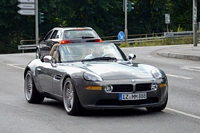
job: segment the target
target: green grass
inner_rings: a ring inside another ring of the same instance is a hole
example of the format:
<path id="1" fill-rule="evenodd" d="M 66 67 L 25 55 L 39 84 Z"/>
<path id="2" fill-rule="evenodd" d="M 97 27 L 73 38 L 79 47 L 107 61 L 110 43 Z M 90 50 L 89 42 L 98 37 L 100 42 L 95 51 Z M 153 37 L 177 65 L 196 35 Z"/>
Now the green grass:
<path id="1" fill-rule="evenodd" d="M 150 41 L 146 40 L 146 41 L 131 43 L 127 43 L 123 42 L 120 44 L 120 47 L 131 47 L 146 46 L 157 46 L 172 45 L 187 44 L 192 44 L 193 42 L 193 38 L 191 37 L 187 37 L 183 38 L 168 38 L 159 40 L 161 39 L 157 38 L 153 39 L 155 40 Z"/>

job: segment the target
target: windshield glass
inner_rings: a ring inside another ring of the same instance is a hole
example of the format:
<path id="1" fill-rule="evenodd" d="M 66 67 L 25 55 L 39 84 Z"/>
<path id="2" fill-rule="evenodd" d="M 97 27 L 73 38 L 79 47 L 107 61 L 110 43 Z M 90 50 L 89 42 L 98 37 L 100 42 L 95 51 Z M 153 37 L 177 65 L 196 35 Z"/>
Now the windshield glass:
<path id="1" fill-rule="evenodd" d="M 67 30 L 65 31 L 64 32 L 64 39 L 68 39 L 79 38 L 96 38 L 97 36 L 97 34 L 92 30 Z"/>
<path id="2" fill-rule="evenodd" d="M 125 60 L 124 57 L 124 55 L 121 55 L 121 51 L 114 45 L 116 44 L 110 43 L 74 43 L 70 44 L 62 45 L 59 46 L 60 60 L 62 62 L 66 62 L 83 61 L 90 61 L 91 58 L 91 61 L 95 61 L 96 58 L 98 61 L 103 60 L 107 60 L 109 61 L 113 59 L 114 60 L 121 61 Z"/>

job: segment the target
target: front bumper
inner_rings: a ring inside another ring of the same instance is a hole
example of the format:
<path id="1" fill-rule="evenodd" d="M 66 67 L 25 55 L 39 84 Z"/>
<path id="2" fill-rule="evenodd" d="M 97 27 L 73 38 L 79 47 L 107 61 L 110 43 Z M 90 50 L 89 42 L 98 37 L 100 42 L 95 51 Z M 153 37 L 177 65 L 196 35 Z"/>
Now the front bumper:
<path id="1" fill-rule="evenodd" d="M 167 79 L 161 79 L 156 81 L 151 79 L 146 79 L 144 80 L 136 80 L 136 82 L 135 83 L 131 83 L 130 80 L 119 80 L 121 81 L 112 80 L 100 82 L 83 82 L 81 83 L 77 81 L 75 81 L 75 85 L 76 91 L 78 95 L 79 100 L 82 106 L 87 109 L 126 109 L 144 107 L 153 107 L 161 105 L 166 101 L 168 93 L 168 90 Z M 121 85 L 122 89 L 119 89 L 123 92 L 106 92 L 104 89 L 100 90 L 88 90 L 84 87 L 88 85 L 100 86 L 113 85 Z M 119 100 L 119 95 L 120 93 L 125 94 L 145 93 L 147 94 L 147 98 L 142 100 Z M 143 87 L 142 91 L 136 89 L 136 85 L 139 84 L 152 84 L 152 83 L 158 85 L 157 89 L 153 89 L 145 90 Z M 123 91 L 123 84 L 125 87 L 128 83 L 129 85 L 133 84 L 133 90 L 128 92 Z M 158 86 L 161 84 L 166 84 L 166 86 Z"/>

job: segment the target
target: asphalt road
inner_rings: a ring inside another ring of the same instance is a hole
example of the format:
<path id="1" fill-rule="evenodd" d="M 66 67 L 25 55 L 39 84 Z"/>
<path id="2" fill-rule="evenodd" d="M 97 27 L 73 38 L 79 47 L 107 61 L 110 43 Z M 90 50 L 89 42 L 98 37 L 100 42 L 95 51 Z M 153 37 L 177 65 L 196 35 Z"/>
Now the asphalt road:
<path id="1" fill-rule="evenodd" d="M 131 133 L 135 132 L 144 133 L 200 133 L 200 87 L 200 76 L 199 78 L 200 70 L 200 61 L 195 61 L 167 58 L 161 57 L 156 55 L 156 51 L 165 47 L 138 47 L 136 48 L 123 48 L 126 54 L 131 53 L 135 53 L 137 56 L 135 62 L 145 63 L 157 66 L 165 71 L 167 74 L 169 82 L 169 101 L 167 107 L 164 111 L 156 113 L 150 113 L 144 109 L 124 110 L 91 111 L 87 111 L 81 116 L 70 116 L 66 114 L 62 103 L 47 98 L 42 104 L 28 104 L 24 98 L 23 87 L 23 69 L 30 60 L 35 58 L 35 53 L 17 54 L 0 55 L 0 71 L 1 69 L 0 79 L 0 133 Z"/>

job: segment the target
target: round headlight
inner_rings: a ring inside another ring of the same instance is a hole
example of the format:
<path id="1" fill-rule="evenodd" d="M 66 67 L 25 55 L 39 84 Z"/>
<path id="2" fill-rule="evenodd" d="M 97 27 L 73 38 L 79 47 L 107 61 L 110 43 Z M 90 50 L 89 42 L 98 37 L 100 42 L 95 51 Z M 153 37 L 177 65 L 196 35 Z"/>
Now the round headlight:
<path id="1" fill-rule="evenodd" d="M 158 79 L 162 78 L 162 76 L 161 72 L 157 69 L 153 69 L 152 71 L 151 69 L 151 74 L 152 74 L 154 78 Z"/>
<path id="2" fill-rule="evenodd" d="M 99 76 L 93 73 L 87 72 L 86 71 L 83 75 L 83 78 L 88 81 L 103 81 L 103 79 Z"/>

